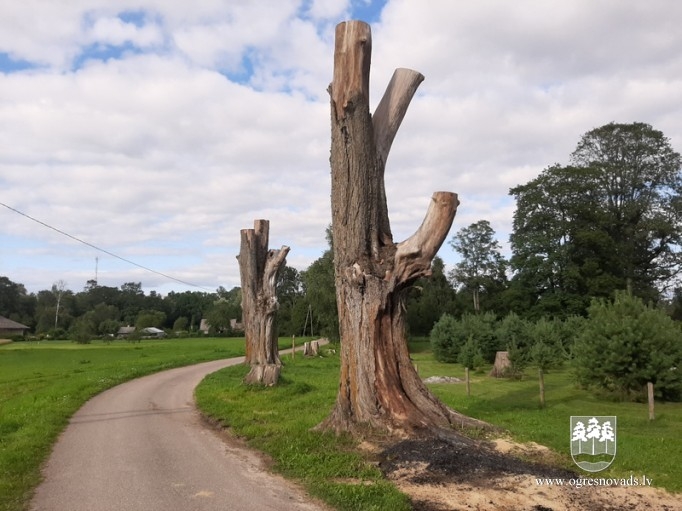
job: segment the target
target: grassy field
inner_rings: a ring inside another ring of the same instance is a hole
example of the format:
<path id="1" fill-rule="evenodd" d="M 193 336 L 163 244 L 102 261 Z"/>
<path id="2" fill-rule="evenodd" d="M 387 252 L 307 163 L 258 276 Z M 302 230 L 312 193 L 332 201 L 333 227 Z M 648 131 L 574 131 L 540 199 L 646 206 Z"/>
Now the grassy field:
<path id="1" fill-rule="evenodd" d="M 40 466 L 49 454 L 52 445 L 73 414 L 92 396 L 119 383 L 147 374 L 165 369 L 211 360 L 242 355 L 244 351 L 244 339 L 214 339 L 146 340 L 136 343 L 117 341 L 107 344 L 97 342 L 87 345 L 56 341 L 33 343 L 24 342 L 0 345 L 0 511 L 18 511 L 26 508 L 28 496 L 40 479 Z"/>
<path id="2" fill-rule="evenodd" d="M 682 493 L 682 403 L 656 403 L 656 420 L 649 422 L 647 403 L 619 402 L 597 397 L 590 392 L 577 388 L 568 369 L 560 369 L 545 375 L 546 407 L 540 408 L 538 379 L 530 369 L 522 381 L 489 378 L 487 372 L 471 373 L 471 397 L 466 397 L 465 385 L 439 384 L 430 385 L 431 389 L 444 403 L 465 414 L 502 427 L 512 433 L 515 439 L 525 442 L 532 441 L 549 447 L 562 456 L 567 468 L 577 469 L 570 456 L 570 415 L 605 415 L 617 417 L 617 455 L 609 469 L 598 473 L 599 477 L 640 476 L 644 475 L 653 480 L 653 485 Z M 437 363 L 432 357 L 427 343 L 414 343 L 412 356 L 423 378 L 446 375 L 464 378 L 464 368 L 458 365 Z"/>
<path id="3" fill-rule="evenodd" d="M 118 383 L 162 369 L 243 354 L 244 339 L 187 339 L 82 345 L 65 342 L 21 343 L 0 346 L 0 511 L 24 510 L 32 488 L 39 482 L 39 470 L 59 432 L 66 426 L 69 417 L 91 396 Z M 310 432 L 310 428 L 327 416 L 333 404 L 338 386 L 338 356 L 308 359 L 283 355 L 284 366 L 279 386 L 271 388 L 254 388 L 240 384 L 247 368 L 236 365 L 208 376 L 197 389 L 197 399 L 201 409 L 273 458 L 276 470 L 303 483 L 309 492 L 341 510 L 410 510 L 409 500 L 383 479 L 377 467 L 358 452 L 352 439 Z M 596 398 L 574 386 L 566 369 L 546 375 L 546 408 L 538 408 L 537 383 L 531 373 L 522 381 L 495 380 L 478 373 L 472 375 L 472 397 L 466 397 L 464 385 L 432 385 L 433 391 L 445 402 L 459 411 L 506 428 L 517 441 L 532 441 L 549 446 L 561 455 L 565 466 L 575 468 L 568 453 L 569 415 L 617 415 L 618 453 L 612 467 L 599 476 L 646 475 L 656 485 L 679 493 L 682 489 L 682 404 L 658 404 L 656 421 L 648 422 L 646 404 L 613 402 Z M 434 362 L 427 342 L 410 345 L 421 376 L 464 376 L 461 366 Z M 290 347 L 291 339 L 281 339 L 281 349 Z"/>

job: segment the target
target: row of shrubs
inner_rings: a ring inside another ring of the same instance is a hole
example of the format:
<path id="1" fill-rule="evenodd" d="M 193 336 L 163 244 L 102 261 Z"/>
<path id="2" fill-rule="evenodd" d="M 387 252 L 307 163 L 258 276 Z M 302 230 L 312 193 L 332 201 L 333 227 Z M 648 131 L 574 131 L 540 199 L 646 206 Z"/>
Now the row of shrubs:
<path id="1" fill-rule="evenodd" d="M 535 322 L 527 321 L 512 313 L 503 318 L 497 318 L 494 313 L 466 314 L 457 319 L 445 313 L 431 330 L 430 339 L 435 358 L 442 362 L 458 362 L 472 369 L 494 361 L 497 351 L 508 351 L 510 363 L 509 377 L 521 377 L 528 365 L 545 371 L 568 363 L 572 367 L 577 383 L 586 388 L 598 389 L 626 399 L 639 399 L 647 382 L 652 382 L 658 399 L 679 401 L 682 397 L 682 372 L 678 369 L 682 363 L 682 324 L 674 321 L 663 311 L 646 304 L 629 293 L 621 292 L 612 300 L 595 300 L 589 308 L 587 317 L 572 317 L 562 321 L 543 318 Z"/>

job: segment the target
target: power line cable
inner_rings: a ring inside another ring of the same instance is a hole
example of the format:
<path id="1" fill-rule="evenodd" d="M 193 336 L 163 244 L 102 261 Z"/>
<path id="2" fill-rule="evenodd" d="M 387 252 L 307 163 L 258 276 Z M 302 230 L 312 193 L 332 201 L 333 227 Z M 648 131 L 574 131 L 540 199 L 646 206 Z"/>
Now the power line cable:
<path id="1" fill-rule="evenodd" d="M 152 269 L 140 264 L 120 256 L 105 249 L 103 249 L 57 228 L 50 225 L 23 212 L 4 203 L 0 202 L 0 205 L 16 213 L 37 223 L 62 235 L 122 261 L 140 268 L 147 271 L 158 275 L 182 284 L 212 292 L 211 290 L 195 284 L 188 282 L 182 280 Z"/>

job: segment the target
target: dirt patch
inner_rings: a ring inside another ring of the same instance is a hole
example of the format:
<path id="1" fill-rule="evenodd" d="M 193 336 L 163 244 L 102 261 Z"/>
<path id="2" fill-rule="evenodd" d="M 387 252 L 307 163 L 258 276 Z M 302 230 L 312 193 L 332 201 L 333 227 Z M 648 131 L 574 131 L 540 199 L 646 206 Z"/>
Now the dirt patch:
<path id="1" fill-rule="evenodd" d="M 419 511 L 571 511 L 579 510 L 600 511 L 634 511 L 654 509 L 664 511 L 682 511 L 682 497 L 653 488 L 629 487 L 614 487 L 538 485 L 537 478 L 560 478 L 566 481 L 586 477 L 575 472 L 550 465 L 553 456 L 550 450 L 537 444 L 519 445 L 507 439 L 499 439 L 492 442 L 477 441 L 465 438 L 447 440 L 439 439 L 405 440 L 388 447 L 381 453 L 379 465 L 385 475 L 412 499 L 413 509 Z"/>

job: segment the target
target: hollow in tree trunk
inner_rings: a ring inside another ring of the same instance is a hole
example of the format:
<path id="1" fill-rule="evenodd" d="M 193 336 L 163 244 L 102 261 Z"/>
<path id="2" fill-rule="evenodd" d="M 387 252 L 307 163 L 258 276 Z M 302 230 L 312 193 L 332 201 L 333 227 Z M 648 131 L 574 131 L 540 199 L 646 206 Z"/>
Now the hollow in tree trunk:
<path id="1" fill-rule="evenodd" d="M 252 367 L 244 380 L 245 383 L 269 385 L 276 385 L 281 369 L 278 347 L 277 311 L 279 306 L 276 295 L 276 287 L 280 269 L 284 266 L 290 247 L 284 246 L 278 250 L 268 250 L 269 224 L 268 220 L 254 220 L 254 229 L 241 229 L 241 241 L 240 252 L 237 258 L 239 263 L 242 291 L 242 309 L 246 346 L 245 362 Z"/>
<path id="2" fill-rule="evenodd" d="M 446 407 L 426 388 L 410 361 L 405 334 L 404 305 L 407 288 L 418 278 L 430 275 L 431 262 L 447 235 L 453 221 L 458 203 L 457 195 L 450 192 L 434 192 L 421 227 L 408 240 L 394 244 L 390 228 L 384 184 L 384 169 L 391 145 L 412 98 L 423 78 L 420 73 L 406 69 L 396 70 L 373 116 L 369 112 L 369 78 L 371 47 L 370 27 L 361 21 L 340 23 L 336 28 L 333 82 L 330 86 L 332 135 L 331 154 L 332 186 L 332 224 L 336 291 L 341 342 L 341 369 L 339 391 L 333 412 L 318 428 L 359 433 L 368 429 L 407 435 L 431 433 L 455 426 L 481 424 Z"/>

